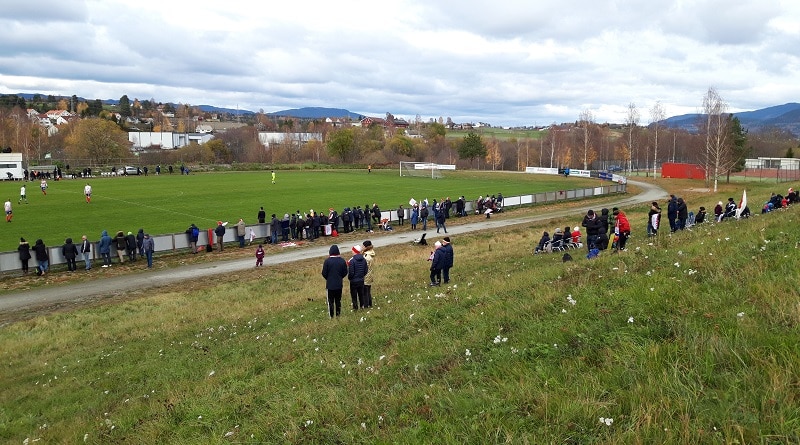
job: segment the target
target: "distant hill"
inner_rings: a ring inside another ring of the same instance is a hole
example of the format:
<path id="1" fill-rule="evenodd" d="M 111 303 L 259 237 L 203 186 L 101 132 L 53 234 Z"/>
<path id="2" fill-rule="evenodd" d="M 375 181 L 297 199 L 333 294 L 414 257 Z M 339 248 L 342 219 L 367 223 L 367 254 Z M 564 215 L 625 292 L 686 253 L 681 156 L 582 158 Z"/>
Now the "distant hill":
<path id="1" fill-rule="evenodd" d="M 773 127 L 790 132 L 796 136 L 800 136 L 800 103 L 788 103 L 782 105 L 774 106 L 752 111 L 734 113 L 734 116 L 738 118 L 744 128 L 749 131 L 755 131 L 769 127 Z M 683 129 L 690 132 L 697 132 L 697 124 L 701 118 L 702 114 L 696 113 L 694 114 L 687 114 L 671 117 L 663 121 L 663 124 L 669 127 Z"/>
<path id="2" fill-rule="evenodd" d="M 344 109 L 319 107 L 305 107 L 303 108 L 286 110 L 269 113 L 266 113 L 270 116 L 289 117 L 294 117 L 304 119 L 321 119 L 330 117 L 331 118 L 347 118 L 355 120 L 360 120 L 365 117 L 362 115 L 356 114 Z"/>

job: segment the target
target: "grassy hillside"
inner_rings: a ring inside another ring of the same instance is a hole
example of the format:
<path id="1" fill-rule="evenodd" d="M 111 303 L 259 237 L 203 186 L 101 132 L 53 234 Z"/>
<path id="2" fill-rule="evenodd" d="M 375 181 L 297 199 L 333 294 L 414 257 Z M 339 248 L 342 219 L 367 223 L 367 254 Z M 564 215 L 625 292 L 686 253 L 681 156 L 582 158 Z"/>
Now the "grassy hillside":
<path id="1" fill-rule="evenodd" d="M 450 287 L 427 288 L 428 249 L 409 245 L 377 248 L 378 258 L 373 309 L 327 319 L 320 259 L 266 270 L 244 272 L 207 283 L 199 280 L 133 298 L 121 303 L 54 314 L 5 326 L 0 332 L 0 408 L 0 440 L 11 443 L 40 439 L 42 443 L 454 443 L 800 443 L 800 310 L 796 268 L 800 257 L 797 207 L 747 220 L 702 225 L 690 231 L 648 239 L 643 236 L 646 208 L 627 209 L 635 231 L 628 252 L 587 260 L 576 250 L 573 262 L 562 263 L 559 255 L 531 255 L 542 229 L 576 224 L 581 217 L 470 235 L 455 238 L 456 263 Z"/>

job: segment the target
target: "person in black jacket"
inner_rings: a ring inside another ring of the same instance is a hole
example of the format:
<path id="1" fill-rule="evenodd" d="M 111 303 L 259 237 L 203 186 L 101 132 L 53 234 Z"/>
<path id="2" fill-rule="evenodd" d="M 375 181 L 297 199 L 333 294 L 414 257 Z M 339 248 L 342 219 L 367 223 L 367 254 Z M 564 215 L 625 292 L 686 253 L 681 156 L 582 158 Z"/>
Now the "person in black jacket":
<path id="1" fill-rule="evenodd" d="M 217 242 L 219 247 L 219 252 L 223 252 L 224 236 L 226 231 L 225 227 L 222 222 L 223 221 L 218 221 L 218 224 L 214 231 L 215 234 L 217 238 Z"/>
<path id="2" fill-rule="evenodd" d="M 345 260 L 340 257 L 340 252 L 337 245 L 332 245 L 329 250 L 329 257 L 324 261 L 321 274 L 326 281 L 326 297 L 330 317 L 339 316 L 341 312 L 341 301 L 343 285 L 343 280 L 348 274 L 348 266 Z"/>
<path id="3" fill-rule="evenodd" d="M 47 249 L 45 245 L 41 239 L 37 239 L 33 248 L 38 265 L 37 275 L 44 275 L 49 269 L 49 255 Z"/>
<path id="4" fill-rule="evenodd" d="M 435 249 L 431 256 L 430 277 L 430 286 L 439 286 L 441 283 L 441 274 L 446 262 L 446 256 L 440 241 L 436 241 L 435 245 Z"/>
<path id="5" fill-rule="evenodd" d="M 670 227 L 670 232 L 675 232 L 677 229 L 677 225 L 676 221 L 678 216 L 678 204 L 677 199 L 674 195 L 670 195 L 670 200 L 667 206 L 667 215 Z"/>
<path id="6" fill-rule="evenodd" d="M 73 243 L 72 238 L 66 238 L 65 243 L 62 247 L 62 256 L 66 259 L 68 271 L 73 272 L 76 270 L 76 258 L 78 253 L 78 249 Z"/>
<path id="7" fill-rule="evenodd" d="M 688 208 L 686 203 L 683 198 L 679 197 L 677 200 L 677 215 L 676 230 L 685 230 L 686 222 L 688 218 Z"/>
<path id="8" fill-rule="evenodd" d="M 444 264 L 442 268 L 443 281 L 446 285 L 450 280 L 450 270 L 453 266 L 454 262 L 454 253 L 452 244 L 449 237 L 444 237 L 442 241 L 442 247 L 444 254 L 445 259 Z"/>
<path id="9" fill-rule="evenodd" d="M 259 224 L 263 224 L 265 223 L 266 213 L 263 207 L 263 205 L 258 212 L 257 215 L 257 219 Z"/>
<path id="10" fill-rule="evenodd" d="M 125 237 L 126 241 L 126 252 L 130 261 L 136 261 L 136 254 L 138 249 L 136 237 L 129 231 Z"/>
<path id="11" fill-rule="evenodd" d="M 22 264 L 22 271 L 23 275 L 27 274 L 29 270 L 29 267 L 28 263 L 31 258 L 30 249 L 29 243 L 21 236 L 18 249 L 19 257 Z"/>
<path id="12" fill-rule="evenodd" d="M 362 247 L 356 244 L 352 249 L 354 255 L 348 263 L 348 279 L 350 283 L 350 293 L 352 302 L 353 310 L 362 309 L 367 307 L 366 296 L 364 290 L 364 280 L 368 270 L 366 259 L 362 256 Z"/>
<path id="13" fill-rule="evenodd" d="M 118 231 L 114 239 L 116 250 L 118 256 L 121 264 L 125 263 L 124 257 L 127 246 L 125 235 L 123 231 Z"/>
<path id="14" fill-rule="evenodd" d="M 602 222 L 591 208 L 587 213 L 582 222 L 582 226 L 586 228 L 587 242 L 588 251 L 596 247 L 603 227 Z"/>

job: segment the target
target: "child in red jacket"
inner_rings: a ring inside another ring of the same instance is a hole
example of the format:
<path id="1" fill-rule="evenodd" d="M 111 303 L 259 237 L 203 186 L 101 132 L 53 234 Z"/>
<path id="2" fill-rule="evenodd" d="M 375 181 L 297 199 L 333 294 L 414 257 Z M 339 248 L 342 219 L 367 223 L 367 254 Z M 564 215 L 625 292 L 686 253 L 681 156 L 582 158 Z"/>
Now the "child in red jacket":
<path id="1" fill-rule="evenodd" d="M 265 254 L 262 244 L 259 244 L 256 250 L 256 267 L 263 266 L 263 261 Z"/>
<path id="2" fill-rule="evenodd" d="M 630 230 L 631 230 L 629 222 L 624 212 L 615 207 L 614 207 L 612 212 L 614 216 L 616 221 L 615 226 L 615 233 L 619 238 L 617 245 L 619 251 L 626 251 L 626 244 L 627 240 L 630 235 Z"/>

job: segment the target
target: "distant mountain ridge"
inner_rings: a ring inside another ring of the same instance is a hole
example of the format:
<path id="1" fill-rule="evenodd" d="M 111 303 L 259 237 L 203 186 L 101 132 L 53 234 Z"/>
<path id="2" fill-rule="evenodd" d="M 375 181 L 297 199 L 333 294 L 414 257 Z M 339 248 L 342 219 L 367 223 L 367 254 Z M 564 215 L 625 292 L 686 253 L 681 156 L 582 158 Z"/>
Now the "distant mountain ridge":
<path id="1" fill-rule="evenodd" d="M 800 103 L 793 102 L 752 111 L 733 113 L 734 116 L 737 117 L 744 128 L 749 131 L 755 131 L 769 127 L 773 127 L 790 132 L 796 136 L 800 136 Z M 669 127 L 682 129 L 691 132 L 698 132 L 697 124 L 702 119 L 702 114 L 698 113 L 687 114 L 671 117 L 661 122 Z"/>

